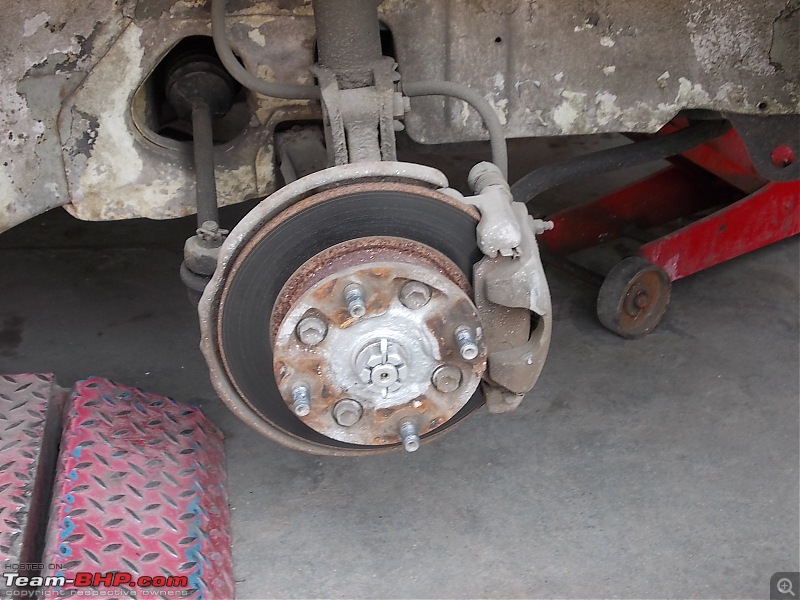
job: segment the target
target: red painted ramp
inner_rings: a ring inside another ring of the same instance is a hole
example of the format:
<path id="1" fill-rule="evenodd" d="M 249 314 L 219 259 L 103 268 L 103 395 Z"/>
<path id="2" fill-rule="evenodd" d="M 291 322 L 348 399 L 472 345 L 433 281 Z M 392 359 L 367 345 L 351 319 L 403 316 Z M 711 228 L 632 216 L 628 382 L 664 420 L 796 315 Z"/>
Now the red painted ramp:
<path id="1" fill-rule="evenodd" d="M 49 496 L 47 501 L 29 509 L 25 523 L 31 530 L 26 539 L 39 540 L 26 550 L 26 564 L 19 564 L 18 573 L 35 579 L 10 581 L 4 576 L 3 585 L 27 592 L 37 587 L 49 595 L 108 595 L 134 597 L 175 597 L 223 599 L 234 598 L 229 513 L 225 483 L 223 436 L 197 408 L 96 377 L 76 383 L 60 410 L 46 410 L 58 404 L 51 377 L 27 375 L 10 378 L 18 389 L 20 378 L 32 378 L 29 387 L 11 392 L 0 386 L 13 410 L 26 412 L 32 422 L 24 426 L 32 435 L 24 447 L 25 453 L 14 465 L 37 464 L 36 485 L 41 488 L 37 496 Z M 37 425 L 42 431 L 52 421 L 59 421 L 60 445 L 57 456 L 48 467 L 36 451 Z M 6 488 L 1 493 L 5 504 L 11 501 Z M 0 531 L 0 541 L 15 533 Z M 25 538 L 24 530 L 15 539 Z M 39 531 L 34 531 L 38 519 Z"/>

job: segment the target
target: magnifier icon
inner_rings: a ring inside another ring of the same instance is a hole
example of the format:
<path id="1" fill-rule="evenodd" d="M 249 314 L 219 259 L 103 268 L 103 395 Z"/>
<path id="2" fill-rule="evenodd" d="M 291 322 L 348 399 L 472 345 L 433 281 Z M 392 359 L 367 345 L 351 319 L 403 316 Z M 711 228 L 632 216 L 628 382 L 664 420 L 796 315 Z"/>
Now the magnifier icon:
<path id="1" fill-rule="evenodd" d="M 792 582 L 787 578 L 782 578 L 777 581 L 776 587 L 780 593 L 785 594 L 789 593 L 792 597 L 796 596 L 792 589 Z"/>

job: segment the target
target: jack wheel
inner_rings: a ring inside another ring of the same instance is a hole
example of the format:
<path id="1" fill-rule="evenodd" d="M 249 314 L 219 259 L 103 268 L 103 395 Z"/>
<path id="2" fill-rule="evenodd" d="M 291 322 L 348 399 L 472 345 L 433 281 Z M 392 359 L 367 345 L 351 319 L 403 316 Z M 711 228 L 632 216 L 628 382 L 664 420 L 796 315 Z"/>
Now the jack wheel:
<path id="1" fill-rule="evenodd" d="M 597 314 L 600 321 L 605 327 L 623 337 L 630 339 L 640 338 L 653 331 L 663 318 L 669 302 L 671 285 L 668 275 L 662 268 L 638 256 L 634 256 L 625 259 L 614 266 L 606 277 L 599 291 L 597 303 Z"/>

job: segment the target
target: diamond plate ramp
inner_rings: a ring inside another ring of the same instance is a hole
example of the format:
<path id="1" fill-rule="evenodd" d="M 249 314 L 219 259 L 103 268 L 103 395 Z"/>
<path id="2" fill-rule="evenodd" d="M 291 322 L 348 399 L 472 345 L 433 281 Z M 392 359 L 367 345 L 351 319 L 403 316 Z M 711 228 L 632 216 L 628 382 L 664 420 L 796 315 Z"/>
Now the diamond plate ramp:
<path id="1" fill-rule="evenodd" d="M 169 591 L 186 590 L 188 598 L 234 598 L 229 517 L 225 484 L 223 436 L 196 408 L 97 378 L 90 378 L 74 385 L 65 419 L 61 448 L 59 453 L 49 525 L 43 558 L 44 575 L 62 575 L 69 579 L 79 572 L 129 572 L 135 581 L 138 576 L 186 576 L 188 585 Z M 60 590 L 63 595 L 95 589 L 68 584 Z M 140 587 L 124 588 L 128 596 L 138 597 L 145 594 Z M 146 595 L 152 595 L 156 588 L 149 588 Z"/>
<path id="2" fill-rule="evenodd" d="M 38 563 L 50 495 L 49 479 L 56 457 L 60 425 L 60 412 L 66 393 L 56 385 L 51 374 L 25 374 L 20 375 L 0 375 L 0 562 L 7 567 L 3 571 L 35 574 L 38 569 L 18 566 Z M 5 580 L 0 578 L 0 592 L 6 591 Z"/>

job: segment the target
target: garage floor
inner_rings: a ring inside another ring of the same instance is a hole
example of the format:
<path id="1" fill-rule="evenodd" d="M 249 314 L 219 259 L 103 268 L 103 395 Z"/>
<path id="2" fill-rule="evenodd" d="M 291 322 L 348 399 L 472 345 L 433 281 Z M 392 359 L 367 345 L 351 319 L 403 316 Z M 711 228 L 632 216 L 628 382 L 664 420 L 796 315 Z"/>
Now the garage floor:
<path id="1" fill-rule="evenodd" d="M 0 372 L 53 371 L 64 386 L 91 373 L 200 405 L 226 433 L 238 598 L 653 597 L 766 597 L 772 573 L 800 569 L 798 368 L 799 239 L 789 240 L 676 283 L 667 319 L 648 339 L 627 342 L 605 331 L 594 318 L 594 289 L 550 268 L 555 324 L 551 353 L 539 384 L 515 414 L 495 417 L 482 410 L 444 438 L 415 452 L 361 459 L 318 458 L 290 451 L 258 437 L 228 413 L 214 396 L 198 346 L 196 315 L 177 276 L 183 239 L 194 229 L 191 218 L 172 222 L 79 223 L 59 209 L 0 236 Z M 528 160 L 587 148 L 574 141 L 540 146 L 533 152 L 511 145 L 518 172 Z M 570 189 L 560 195 L 574 202 L 604 184 L 595 181 L 586 193 Z"/>

